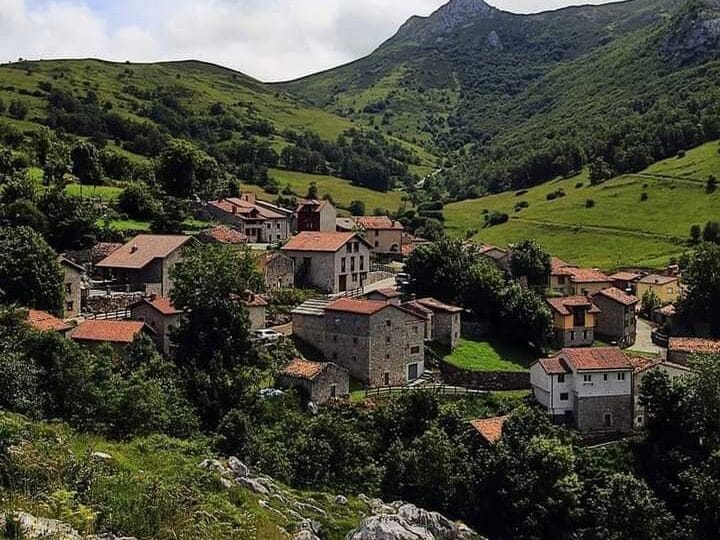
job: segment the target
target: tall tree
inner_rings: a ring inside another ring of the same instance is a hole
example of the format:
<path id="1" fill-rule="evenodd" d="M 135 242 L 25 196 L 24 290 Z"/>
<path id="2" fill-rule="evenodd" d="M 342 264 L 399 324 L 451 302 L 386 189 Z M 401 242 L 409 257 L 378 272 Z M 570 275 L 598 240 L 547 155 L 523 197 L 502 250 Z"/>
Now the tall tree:
<path id="1" fill-rule="evenodd" d="M 188 199 L 196 195 L 206 200 L 216 196 L 221 187 L 222 175 L 217 161 L 189 142 L 181 140 L 174 140 L 159 156 L 156 174 L 158 179 L 168 194 L 179 198 Z"/>
<path id="2" fill-rule="evenodd" d="M 528 239 L 515 244 L 512 248 L 511 263 L 511 270 L 514 277 L 519 278 L 525 278 L 529 286 L 537 288 L 544 288 L 548 285 L 551 268 L 551 258 L 548 252 L 543 249 L 536 240 Z"/>
<path id="3" fill-rule="evenodd" d="M 680 318 L 685 325 L 690 327 L 707 326 L 711 334 L 715 337 L 720 337 L 720 245 L 706 243 L 702 245 L 688 258 L 686 267 L 683 271 L 682 280 L 684 287 L 684 292 L 678 306 L 678 313 Z"/>
<path id="4" fill-rule="evenodd" d="M 77 176 L 81 184 L 92 185 L 96 185 L 101 182 L 103 174 L 99 151 L 94 144 L 87 142 L 81 142 L 74 147 L 71 152 L 72 166 L 72 173 Z"/>

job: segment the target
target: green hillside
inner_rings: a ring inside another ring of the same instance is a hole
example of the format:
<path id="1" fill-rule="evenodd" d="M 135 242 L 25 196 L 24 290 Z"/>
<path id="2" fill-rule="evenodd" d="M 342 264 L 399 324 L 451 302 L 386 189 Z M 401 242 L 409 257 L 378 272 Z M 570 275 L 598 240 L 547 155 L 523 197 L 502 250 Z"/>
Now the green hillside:
<path id="1" fill-rule="evenodd" d="M 720 147 L 713 141 L 687 152 L 683 158 L 672 158 L 658 163 L 640 173 L 618 177 L 592 187 L 586 173 L 567 179 L 552 181 L 530 189 L 526 194 L 507 193 L 451 204 L 445 208 L 448 229 L 452 235 L 462 236 L 469 230 L 478 230 L 475 238 L 492 244 L 505 245 L 523 238 L 534 237 L 555 255 L 579 264 L 611 269 L 626 266 L 661 267 L 686 249 L 690 227 L 694 224 L 702 225 L 720 216 L 720 192 L 708 193 L 706 189 L 709 174 L 720 175 Z M 509 223 L 483 229 L 485 211 L 510 214 Z M 566 195 L 549 201 L 547 195 L 562 189 Z M 527 203 L 527 208 L 516 211 L 517 203 Z M 586 206 L 589 199 L 595 202 L 591 209 Z M 647 193 L 647 199 L 643 200 L 643 193 Z"/>

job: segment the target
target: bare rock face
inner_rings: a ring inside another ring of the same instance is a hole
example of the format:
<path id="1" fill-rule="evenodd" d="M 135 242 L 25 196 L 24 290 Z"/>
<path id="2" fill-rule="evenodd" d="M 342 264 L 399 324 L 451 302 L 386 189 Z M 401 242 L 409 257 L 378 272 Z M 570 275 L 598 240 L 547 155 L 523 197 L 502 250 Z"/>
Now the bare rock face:
<path id="1" fill-rule="evenodd" d="M 52 519 L 36 517 L 30 514 L 23 512 L 15 512 L 7 516 L 0 515 L 2 522 L 8 521 L 12 522 L 16 533 L 20 534 L 22 538 L 31 539 L 42 539 L 51 538 L 57 540 L 137 540 L 136 538 L 128 537 L 119 537 L 111 533 L 107 533 L 98 535 L 84 536 L 67 523 Z"/>
<path id="2" fill-rule="evenodd" d="M 678 17 L 673 23 L 671 32 L 664 45 L 666 55 L 672 58 L 675 62 L 683 64 L 703 60 L 715 56 L 720 48 L 720 0 L 705 0 L 696 4 Z"/>
<path id="3" fill-rule="evenodd" d="M 446 33 L 450 32 L 459 26 L 463 25 L 473 18 L 480 16 L 491 16 L 495 10 L 482 0 L 452 0 L 437 11 L 432 17 L 436 19 L 433 27 L 433 31 Z"/>

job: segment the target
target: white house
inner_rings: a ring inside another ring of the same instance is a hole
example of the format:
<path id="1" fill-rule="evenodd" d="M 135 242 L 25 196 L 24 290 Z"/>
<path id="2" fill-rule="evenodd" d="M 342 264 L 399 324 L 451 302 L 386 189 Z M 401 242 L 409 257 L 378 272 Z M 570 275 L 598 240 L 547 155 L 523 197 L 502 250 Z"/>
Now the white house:
<path id="1" fill-rule="evenodd" d="M 571 425 L 584 432 L 607 431 L 629 431 L 633 429 L 633 366 L 626 355 L 618 348 L 579 348 L 575 349 L 563 349 L 553 357 L 541 359 L 531 366 L 531 382 L 535 397 L 556 421 Z"/>

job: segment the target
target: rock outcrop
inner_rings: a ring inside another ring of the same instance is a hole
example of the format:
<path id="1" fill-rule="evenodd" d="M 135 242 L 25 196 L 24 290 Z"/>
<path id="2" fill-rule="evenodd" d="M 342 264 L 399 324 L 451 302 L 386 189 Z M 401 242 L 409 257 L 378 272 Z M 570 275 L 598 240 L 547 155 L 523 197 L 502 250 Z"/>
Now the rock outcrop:
<path id="1" fill-rule="evenodd" d="M 19 537 L 27 539 L 42 539 L 51 538 L 54 540 L 138 540 L 133 537 L 119 537 L 110 533 L 95 535 L 83 535 L 68 524 L 61 521 L 52 519 L 37 517 L 25 512 L 15 512 L 9 515 L 4 515 L 0 514 L 0 522 L 4 523 L 9 522 Z"/>

